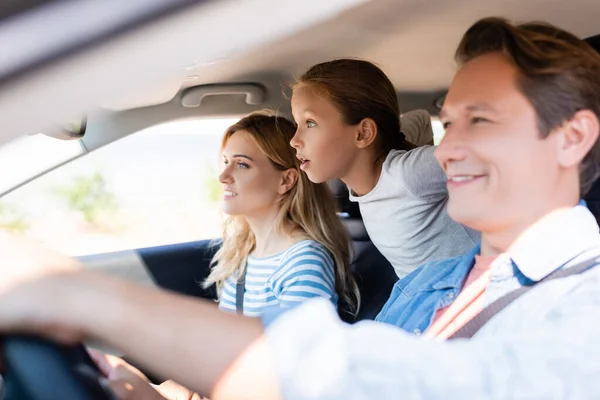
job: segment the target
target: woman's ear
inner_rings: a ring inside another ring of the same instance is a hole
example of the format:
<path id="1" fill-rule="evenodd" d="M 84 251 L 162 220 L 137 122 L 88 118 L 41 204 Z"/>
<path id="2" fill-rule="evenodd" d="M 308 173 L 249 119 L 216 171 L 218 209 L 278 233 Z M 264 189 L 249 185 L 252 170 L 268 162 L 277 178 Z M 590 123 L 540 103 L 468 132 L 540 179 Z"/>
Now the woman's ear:
<path id="1" fill-rule="evenodd" d="M 377 125 L 373 119 L 369 118 L 365 118 L 359 122 L 358 127 L 356 134 L 355 144 L 359 148 L 365 148 L 371 145 L 375 141 L 378 132 Z"/>
<path id="2" fill-rule="evenodd" d="M 282 195 L 286 194 L 289 190 L 291 190 L 298 181 L 299 175 L 298 171 L 294 168 L 290 168 L 282 172 L 282 178 L 279 187 L 278 194 Z"/>
<path id="3" fill-rule="evenodd" d="M 564 167 L 572 167 L 580 164 L 585 157 L 590 151 L 598 139 L 600 128 L 600 124 L 595 114 L 589 110 L 582 110 L 575 113 L 572 119 L 565 123 L 560 129 L 561 138 L 558 157 L 559 163 Z"/>

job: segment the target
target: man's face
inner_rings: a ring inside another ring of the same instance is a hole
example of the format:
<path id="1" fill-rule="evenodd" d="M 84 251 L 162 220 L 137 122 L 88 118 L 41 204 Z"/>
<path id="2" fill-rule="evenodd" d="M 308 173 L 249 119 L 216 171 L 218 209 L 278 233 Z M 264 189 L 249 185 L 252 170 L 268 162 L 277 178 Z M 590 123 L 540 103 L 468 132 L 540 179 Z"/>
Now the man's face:
<path id="1" fill-rule="evenodd" d="M 449 204 L 447 213 L 456 221 L 483 232 L 519 229 L 527 226 L 549 211 L 552 196 L 559 184 L 559 167 L 557 159 L 558 135 L 551 134 L 545 139 L 541 138 L 534 109 L 526 97 L 518 90 L 517 83 L 518 70 L 501 53 L 491 53 L 476 58 L 465 64 L 456 75 L 444 104 L 440 117 L 446 128 L 445 137 L 436 151 L 436 156 L 448 177 Z"/>

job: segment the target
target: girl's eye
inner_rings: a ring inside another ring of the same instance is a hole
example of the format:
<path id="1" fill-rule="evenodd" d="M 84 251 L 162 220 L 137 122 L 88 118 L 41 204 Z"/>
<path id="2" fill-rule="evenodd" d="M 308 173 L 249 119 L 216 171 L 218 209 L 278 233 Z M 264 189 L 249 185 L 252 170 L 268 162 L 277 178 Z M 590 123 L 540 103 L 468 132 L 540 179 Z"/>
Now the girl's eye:
<path id="1" fill-rule="evenodd" d="M 307 120 L 306 123 L 307 128 L 312 128 L 316 126 L 316 125 L 315 121 L 311 120 Z"/>
<path id="2" fill-rule="evenodd" d="M 249 167 L 249 165 L 245 163 L 241 162 L 240 162 L 237 164 L 239 168 L 246 169 L 250 168 Z"/>
<path id="3" fill-rule="evenodd" d="M 484 118 L 480 117 L 475 117 L 471 118 L 471 123 L 474 124 L 480 123 L 483 122 L 488 122 L 488 120 Z"/>

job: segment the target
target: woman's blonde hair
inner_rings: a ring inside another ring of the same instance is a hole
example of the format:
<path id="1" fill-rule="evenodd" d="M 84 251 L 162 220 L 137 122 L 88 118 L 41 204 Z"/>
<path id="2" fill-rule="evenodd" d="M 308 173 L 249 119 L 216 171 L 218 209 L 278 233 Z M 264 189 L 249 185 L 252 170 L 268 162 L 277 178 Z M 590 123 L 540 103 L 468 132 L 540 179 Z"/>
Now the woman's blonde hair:
<path id="1" fill-rule="evenodd" d="M 336 291 L 342 303 L 342 308 L 354 312 L 358 309 L 360 298 L 358 288 L 350 270 L 350 242 L 347 232 L 336 214 L 337 206 L 333 196 L 326 183 L 316 184 L 312 183 L 305 174 L 300 171 L 300 163 L 289 143 L 295 133 L 295 125 L 287 119 L 267 111 L 251 113 L 227 129 L 223 138 L 221 150 L 225 147 L 229 139 L 237 132 L 242 131 L 247 132 L 253 141 L 277 170 L 284 171 L 292 168 L 298 170 L 298 181 L 281 199 L 274 229 L 279 233 L 283 233 L 286 223 L 292 223 L 295 233 L 302 237 L 316 241 L 326 248 L 335 261 L 335 273 Z M 244 216 L 228 216 L 224 222 L 222 245 L 213 258 L 213 268 L 203 286 L 207 287 L 216 284 L 219 294 L 225 280 L 231 276 L 240 278 L 248 256 L 255 249 L 255 238 Z"/>

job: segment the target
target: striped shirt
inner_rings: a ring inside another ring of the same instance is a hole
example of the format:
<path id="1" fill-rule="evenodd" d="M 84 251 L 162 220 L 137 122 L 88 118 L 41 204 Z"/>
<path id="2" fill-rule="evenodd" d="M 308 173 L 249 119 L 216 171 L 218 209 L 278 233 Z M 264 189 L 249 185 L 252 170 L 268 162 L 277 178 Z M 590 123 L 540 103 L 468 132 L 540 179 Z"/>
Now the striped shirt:
<path id="1" fill-rule="evenodd" d="M 308 299 L 316 297 L 325 297 L 336 305 L 338 296 L 335 292 L 335 270 L 333 258 L 324 246 L 312 240 L 305 240 L 297 243 L 281 253 L 265 258 L 248 257 L 246 280 L 243 304 L 244 316 L 260 316 L 267 308 L 288 308 Z M 224 283 L 219 304 L 220 309 L 236 313 L 236 288 L 237 280 L 233 277 L 229 277 Z"/>

